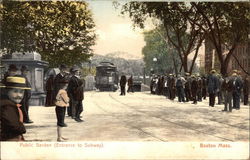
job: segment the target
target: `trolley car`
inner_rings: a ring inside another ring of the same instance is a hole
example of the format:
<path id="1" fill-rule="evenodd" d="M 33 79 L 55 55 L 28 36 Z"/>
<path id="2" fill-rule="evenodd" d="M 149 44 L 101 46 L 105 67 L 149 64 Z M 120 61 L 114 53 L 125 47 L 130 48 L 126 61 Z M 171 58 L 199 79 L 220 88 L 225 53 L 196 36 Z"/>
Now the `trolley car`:
<path id="1" fill-rule="evenodd" d="M 117 68 L 113 63 L 109 62 L 101 62 L 96 68 L 96 78 L 95 76 L 96 84 L 96 88 L 100 90 L 101 91 L 116 91 L 118 88 L 118 75 Z"/>

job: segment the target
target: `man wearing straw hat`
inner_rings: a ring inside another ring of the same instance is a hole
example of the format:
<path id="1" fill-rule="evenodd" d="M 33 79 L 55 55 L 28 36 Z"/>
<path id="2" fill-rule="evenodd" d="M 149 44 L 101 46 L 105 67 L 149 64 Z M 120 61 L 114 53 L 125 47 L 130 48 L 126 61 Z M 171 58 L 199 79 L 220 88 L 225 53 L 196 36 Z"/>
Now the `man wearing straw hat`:
<path id="1" fill-rule="evenodd" d="M 1 98 L 0 108 L 1 114 L 1 129 L 0 140 L 3 141 L 24 141 L 23 134 L 27 132 L 23 124 L 23 116 L 22 112 L 20 108 L 20 103 L 22 100 L 24 95 L 24 91 L 27 90 L 31 89 L 26 86 L 25 78 L 17 76 L 8 76 L 6 79 L 5 83 L 2 85 L 0 85 L 0 89 L 3 90 L 4 95 Z"/>

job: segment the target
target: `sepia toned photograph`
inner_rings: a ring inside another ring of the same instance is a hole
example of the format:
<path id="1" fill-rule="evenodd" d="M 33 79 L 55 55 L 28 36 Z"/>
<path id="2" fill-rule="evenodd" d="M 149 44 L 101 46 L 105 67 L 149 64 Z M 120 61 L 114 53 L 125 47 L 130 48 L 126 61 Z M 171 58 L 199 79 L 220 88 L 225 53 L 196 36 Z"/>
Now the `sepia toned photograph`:
<path id="1" fill-rule="evenodd" d="M 249 160 L 249 144 L 250 136 L 249 132 L 250 82 L 250 3 L 246 1 L 135 1 L 113 0 L 45 1 L 22 1 L 0 0 L 0 114 L 1 120 L 0 137 L 1 145 L 0 160 L 45 159 L 172 159 L 184 160 L 203 159 L 242 159 Z"/>

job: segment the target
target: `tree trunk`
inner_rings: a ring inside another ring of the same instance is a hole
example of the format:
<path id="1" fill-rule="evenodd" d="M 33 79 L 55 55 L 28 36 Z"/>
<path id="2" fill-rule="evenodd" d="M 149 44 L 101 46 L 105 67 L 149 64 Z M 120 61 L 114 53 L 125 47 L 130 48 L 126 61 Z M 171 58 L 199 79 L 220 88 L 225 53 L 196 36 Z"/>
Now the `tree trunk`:
<path id="1" fill-rule="evenodd" d="M 184 72 L 188 72 L 188 60 L 187 56 L 184 56 L 183 59 L 183 66 Z"/>

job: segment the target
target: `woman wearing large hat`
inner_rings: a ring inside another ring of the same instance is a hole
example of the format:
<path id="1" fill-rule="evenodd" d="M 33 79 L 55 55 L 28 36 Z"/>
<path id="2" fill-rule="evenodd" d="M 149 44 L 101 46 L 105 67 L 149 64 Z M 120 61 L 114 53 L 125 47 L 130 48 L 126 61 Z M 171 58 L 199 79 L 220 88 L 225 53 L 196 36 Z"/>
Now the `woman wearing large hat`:
<path id="1" fill-rule="evenodd" d="M 0 85 L 0 89 L 4 91 L 1 91 L 3 94 L 0 100 L 1 101 L 0 105 L 1 119 L 1 129 L 0 140 L 3 141 L 20 141 L 24 140 L 22 134 L 26 133 L 26 130 L 23 124 L 23 116 L 22 112 L 20 108 L 20 102 L 22 101 L 24 94 L 24 90 L 30 89 L 32 89 L 26 86 L 25 78 L 17 76 L 9 76 L 8 78 L 7 76 L 5 83 Z"/>

